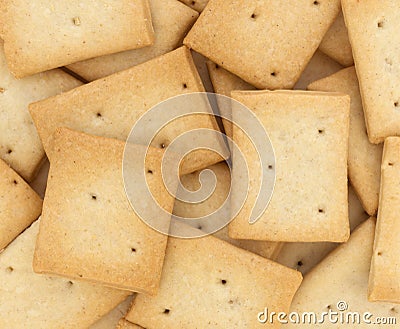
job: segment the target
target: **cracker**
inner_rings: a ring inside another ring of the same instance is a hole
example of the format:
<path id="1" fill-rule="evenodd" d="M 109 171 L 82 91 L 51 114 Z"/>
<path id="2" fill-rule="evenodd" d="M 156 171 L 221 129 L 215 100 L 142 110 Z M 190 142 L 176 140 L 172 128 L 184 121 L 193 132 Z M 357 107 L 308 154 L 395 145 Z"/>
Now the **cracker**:
<path id="1" fill-rule="evenodd" d="M 88 328 L 91 329 L 107 329 L 116 328 L 120 321 L 121 316 L 124 316 L 127 312 L 131 305 L 133 296 L 131 295 L 116 307 L 93 324 Z"/>
<path id="2" fill-rule="evenodd" d="M 89 58 L 146 46 L 153 43 L 154 35 L 151 19 L 151 14 L 147 0 L 131 0 L 115 1 L 111 0 L 91 1 L 72 0 L 64 2 L 51 2 L 40 0 L 6 0 L 1 3 L 1 10 L 4 10 L 2 35 L 5 45 L 5 52 L 10 71 L 18 78 L 66 65 Z"/>
<path id="3" fill-rule="evenodd" d="M 338 243 L 326 242 L 296 242 L 283 244 L 279 253 L 275 260 L 281 264 L 300 271 L 304 275 L 306 274 L 325 258 L 331 251 L 338 247 Z M 352 230 L 367 219 L 368 219 L 368 214 L 366 214 L 352 187 L 350 186 L 348 192 L 349 204 L 349 211 L 350 229 Z"/>
<path id="4" fill-rule="evenodd" d="M 330 75 L 344 68 L 339 64 L 323 53 L 321 51 L 317 50 L 302 73 L 299 79 L 296 83 L 293 89 L 305 90 L 308 85 L 314 81 L 321 79 Z"/>
<path id="5" fill-rule="evenodd" d="M 327 55 L 342 65 L 346 67 L 353 65 L 354 61 L 353 59 L 351 46 L 349 41 L 347 29 L 345 25 L 342 11 L 341 10 L 338 16 L 323 38 L 319 46 L 319 50 L 320 50 Z"/>
<path id="6" fill-rule="evenodd" d="M 301 274 L 269 260 L 233 246 L 210 235 L 202 238 L 192 239 L 169 238 L 159 292 L 156 296 L 138 295 L 135 299 L 132 308 L 125 318 L 146 328 L 255 328 L 262 327 L 257 320 L 257 313 L 267 305 L 277 310 L 288 311 L 291 300 L 301 281 Z"/>
<path id="7" fill-rule="evenodd" d="M 374 250 L 372 257 L 369 287 L 369 299 L 372 301 L 390 301 L 400 303 L 400 279 L 399 281 L 400 270 L 398 266 L 398 252 L 400 244 L 399 236 L 400 232 L 400 226 L 398 222 L 398 212 L 400 208 L 399 185 L 400 173 L 398 169 L 400 162 L 400 137 L 390 137 L 385 140 L 382 161 L 381 182 L 379 208 L 377 225 L 375 237 Z"/>
<path id="8" fill-rule="evenodd" d="M 149 0 L 150 7 L 152 15 L 152 21 L 155 33 L 155 38 L 154 43 L 150 46 L 138 49 L 130 50 L 123 52 L 94 58 L 66 66 L 74 72 L 78 74 L 88 81 L 92 81 L 112 74 L 142 63 L 173 50 L 178 47 L 187 31 L 198 17 L 198 13 L 184 5 L 177 0 Z"/>
<path id="9" fill-rule="evenodd" d="M 42 206 L 42 200 L 18 174 L 8 166 L 5 162 L 0 159 L 0 251 L 4 248 L 40 215 Z"/>
<path id="10" fill-rule="evenodd" d="M 343 301 L 348 305 L 348 309 L 343 312 L 344 317 L 349 312 L 360 312 L 361 320 L 364 313 L 369 312 L 374 315 L 368 319 L 374 321 L 379 317 L 391 317 L 396 316 L 399 306 L 394 304 L 384 303 L 372 303 L 367 301 L 367 293 L 368 277 L 374 237 L 374 230 L 375 224 L 374 219 L 371 218 L 357 228 L 352 234 L 348 242 L 340 246 L 336 249 L 304 278 L 304 280 L 293 300 L 291 307 L 291 312 L 315 312 L 319 315 L 318 319 L 321 319 L 321 313 L 330 311 L 343 313 L 338 311 L 337 303 Z M 348 324 L 339 322 L 334 323 L 330 322 L 328 317 L 325 317 L 324 323 L 317 323 L 318 328 L 346 328 L 365 327 L 370 326 L 374 328 L 397 328 L 398 325 L 379 324 L 375 323 L 368 325 L 362 321 L 360 325 L 350 320 Z M 290 328 L 309 328 L 315 325 L 313 321 L 311 326 L 309 323 L 301 324 L 289 324 L 284 326 Z"/>
<path id="11" fill-rule="evenodd" d="M 398 31 L 398 24 L 399 16 L 398 5 L 397 1 L 351 0 L 343 0 L 342 5 L 345 22 L 348 29 L 349 37 L 353 52 L 354 60 L 359 81 L 369 139 L 373 143 L 382 143 L 386 137 L 400 135 L 400 83 L 398 49 L 400 38 Z"/>
<path id="12" fill-rule="evenodd" d="M 120 319 L 120 320 L 117 325 L 116 329 L 143 329 L 143 328 L 124 319 Z"/>
<path id="13" fill-rule="evenodd" d="M 182 188 L 178 189 L 177 198 L 175 201 L 173 213 L 178 216 L 189 219 L 202 217 L 212 213 L 222 206 L 225 200 L 229 201 L 229 195 L 231 184 L 231 179 L 230 170 L 226 162 L 222 162 L 205 169 L 211 170 L 215 174 L 216 182 L 216 187 L 214 191 L 205 201 L 196 204 L 180 201 L 179 199 L 187 199 L 188 196 Z M 280 250 L 281 244 L 276 242 L 245 240 L 239 240 L 233 239 L 228 236 L 228 229 L 226 225 L 220 230 L 212 234 L 216 237 L 240 248 L 248 250 L 265 258 L 274 259 Z M 198 171 L 181 177 L 182 186 L 191 191 L 197 191 L 201 188 L 200 181 L 200 171 Z M 212 176 L 201 176 L 201 182 L 203 186 L 212 186 L 213 180 Z M 204 227 L 197 227 L 200 229 L 204 229 Z M 207 225 L 207 222 L 200 225 Z"/>
<path id="14" fill-rule="evenodd" d="M 354 66 L 340 71 L 331 76 L 315 82 L 308 86 L 309 90 L 340 92 L 349 94 L 351 100 L 350 111 L 349 148 L 348 163 L 348 172 L 349 178 L 365 209 L 370 216 L 376 214 L 378 207 L 380 180 L 380 167 L 382 156 L 382 145 L 376 145 L 369 142 L 366 129 L 363 109 L 356 72 Z"/>
<path id="15" fill-rule="evenodd" d="M 67 329 L 78 328 L 86 328 L 121 302 L 127 297 L 128 293 L 123 291 L 62 278 L 35 274 L 32 270 L 32 261 L 36 238 L 40 223 L 35 222 L 0 254 L 0 328 L 39 328 L 46 329 L 63 328 Z"/>
<path id="16" fill-rule="evenodd" d="M 79 81 L 62 71 L 57 69 L 21 79 L 15 79 L 8 69 L 4 55 L 3 47 L 3 43 L 0 39 L 0 140 L 0 158 L 4 160 L 26 180 L 31 182 L 44 157 L 44 151 L 28 110 L 29 103 L 61 93 L 81 85 Z"/>
<path id="17" fill-rule="evenodd" d="M 206 6 L 209 0 L 179 0 L 183 3 L 190 7 L 199 12 L 202 12 Z"/>
<path id="18" fill-rule="evenodd" d="M 340 1 L 315 1 L 303 0 L 292 3 L 285 3 L 274 1 L 253 1 L 248 2 L 229 0 L 211 0 L 184 40 L 184 44 L 209 58 L 214 62 L 240 77 L 257 88 L 264 89 L 292 88 L 314 53 L 327 30 L 333 22 L 340 10 Z"/>
<path id="19" fill-rule="evenodd" d="M 276 178 L 273 194 L 267 209 L 254 225 L 248 222 L 259 188 L 258 176 L 261 169 L 258 154 L 250 141 L 238 126 L 233 127 L 233 138 L 246 160 L 249 176 L 249 186 L 247 199 L 239 213 L 229 226 L 229 235 L 233 238 L 275 241 L 312 242 L 320 241 L 343 242 L 349 238 L 349 227 L 347 203 L 347 160 L 350 98 L 346 95 L 332 93 L 293 91 L 232 91 L 232 97 L 252 110 L 261 122 L 268 134 L 275 152 L 275 168 L 270 164 L 265 165 L 265 171 L 275 169 Z M 233 189 L 232 202 L 235 202 L 236 191 L 246 189 L 248 182 L 235 175 L 235 169 L 233 175 Z M 233 153 L 233 164 L 236 157 Z"/>
<path id="20" fill-rule="evenodd" d="M 135 122 L 150 108 L 171 97 L 182 94 L 205 91 L 194 65 L 188 48 L 182 47 L 174 51 L 132 68 L 93 82 L 58 96 L 29 105 L 30 111 L 47 154 L 48 146 L 56 127 L 66 127 L 95 135 L 126 140 Z M 202 114 L 188 116 L 184 118 L 175 120 L 164 128 L 153 140 L 152 145 L 161 148 L 167 147 L 171 141 L 182 133 L 198 128 L 219 129 L 213 116 Z M 188 155 L 182 162 L 182 173 L 188 173 L 218 162 L 222 160 L 216 153 L 205 150 L 198 150 Z M 214 143 L 216 148 L 220 149 L 222 153 L 226 152 L 226 147 L 221 136 Z M 205 103 L 203 110 L 212 113 L 210 108 Z"/>
<path id="21" fill-rule="evenodd" d="M 233 90 L 253 90 L 256 88 L 249 84 L 237 76 L 224 69 L 218 65 L 208 60 L 207 65 L 208 69 L 211 80 L 215 93 L 230 97 Z M 227 118 L 231 118 L 231 110 L 229 105 L 225 102 L 218 102 L 218 98 L 217 100 L 220 114 Z M 225 132 L 228 137 L 232 138 L 232 124 L 229 120 L 223 119 L 222 120 Z"/>
<path id="22" fill-rule="evenodd" d="M 156 231 L 146 224 L 136 215 L 127 198 L 125 191 L 122 172 L 122 162 L 125 143 L 117 140 L 88 135 L 63 128 L 56 131 L 53 142 L 54 150 L 50 158 L 50 169 L 43 209 L 42 219 L 34 257 L 34 270 L 38 273 L 46 273 L 99 283 L 117 288 L 153 294 L 157 291 L 168 237 Z M 171 213 L 174 199 L 164 187 L 160 168 L 163 151 L 151 147 L 145 164 L 149 169 L 147 176 L 150 189 L 155 199 Z M 135 146 L 130 154 L 137 154 L 144 146 Z M 132 168 L 141 168 L 141 162 L 132 162 Z M 169 218 L 158 218 L 168 226 Z M 147 186 L 136 187 L 145 190 Z M 149 209 L 150 215 L 153 210 Z"/>

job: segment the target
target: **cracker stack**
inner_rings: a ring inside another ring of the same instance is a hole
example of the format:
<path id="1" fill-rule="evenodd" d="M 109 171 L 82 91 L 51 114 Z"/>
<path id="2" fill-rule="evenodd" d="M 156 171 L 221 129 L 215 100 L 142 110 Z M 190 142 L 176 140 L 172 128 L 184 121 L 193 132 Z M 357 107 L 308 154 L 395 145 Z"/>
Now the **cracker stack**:
<path id="1" fill-rule="evenodd" d="M 400 321 L 400 151 L 400 2 L 396 0 L 300 0 L 296 1 L 250 0 L 71 0 L 67 1 L 5 0 L 0 3 L 0 329 L 94 329 L 281 328 L 398 328 Z M 254 221 L 254 210 L 262 197 L 270 201 Z M 254 138 L 258 128 L 265 132 L 263 143 Z M 266 176 L 272 196 L 260 188 Z"/>

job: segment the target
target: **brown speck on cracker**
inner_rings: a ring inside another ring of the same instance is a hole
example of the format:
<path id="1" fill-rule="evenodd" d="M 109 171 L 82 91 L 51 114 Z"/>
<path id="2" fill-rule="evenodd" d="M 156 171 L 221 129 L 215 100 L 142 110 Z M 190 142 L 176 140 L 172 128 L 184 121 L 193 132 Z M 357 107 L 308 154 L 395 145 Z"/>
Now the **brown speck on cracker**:
<path id="1" fill-rule="evenodd" d="M 74 17 L 73 20 L 74 25 L 79 26 L 81 25 L 81 22 L 79 17 Z"/>
<path id="2" fill-rule="evenodd" d="M 4 93 L 5 91 L 5 89 L 1 87 L 0 88 L 0 93 Z"/>

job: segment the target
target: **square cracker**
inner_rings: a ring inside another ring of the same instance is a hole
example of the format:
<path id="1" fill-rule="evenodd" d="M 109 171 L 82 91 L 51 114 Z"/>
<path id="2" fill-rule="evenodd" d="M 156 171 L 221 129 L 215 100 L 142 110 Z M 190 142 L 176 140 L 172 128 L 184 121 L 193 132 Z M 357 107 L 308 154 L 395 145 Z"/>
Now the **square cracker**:
<path id="1" fill-rule="evenodd" d="M 233 167 L 233 189 L 232 202 L 237 202 L 235 191 L 246 189 L 249 184 L 247 199 L 237 216 L 229 225 L 229 234 L 232 238 L 277 241 L 307 242 L 322 241 L 343 242 L 349 238 L 349 227 L 347 203 L 347 164 L 350 96 L 334 93 L 295 91 L 232 91 L 232 97 L 249 108 L 259 119 L 270 138 L 275 155 L 275 165 L 270 163 L 265 165 L 265 170 L 275 170 L 276 180 L 271 200 L 266 210 L 254 225 L 248 222 L 260 185 L 258 180 L 261 168 L 257 151 L 245 134 L 236 124 L 233 128 L 233 138 L 245 158 L 249 174 L 249 182 L 238 176 Z M 233 152 L 233 165 L 238 155 Z"/>
<path id="2" fill-rule="evenodd" d="M 349 150 L 348 159 L 348 172 L 349 178 L 365 209 L 369 215 L 375 215 L 378 209 L 378 205 L 380 182 L 380 167 L 382 156 L 382 145 L 376 145 L 369 142 L 366 129 L 363 109 L 356 72 L 354 67 L 350 67 L 342 70 L 326 78 L 316 81 L 308 86 L 309 90 L 338 92 L 347 93 L 351 98 L 350 109 Z"/>
<path id="3" fill-rule="evenodd" d="M 231 175 L 229 166 L 224 161 L 206 168 L 214 173 L 216 180 L 216 184 L 215 188 L 211 194 L 203 197 L 204 201 L 197 203 L 184 202 L 180 200 L 187 200 L 190 193 L 186 192 L 183 188 L 178 188 L 177 197 L 175 201 L 173 213 L 178 216 L 189 219 L 199 218 L 210 214 L 216 211 L 222 206 L 225 201 L 230 203 L 230 198 L 229 196 L 231 184 Z M 277 256 L 282 243 L 275 242 L 246 240 L 239 240 L 233 239 L 228 236 L 228 227 L 226 226 L 212 234 L 216 237 L 240 248 L 245 249 L 266 258 L 273 259 Z M 204 188 L 213 186 L 214 180 L 213 176 L 209 175 L 208 176 L 202 175 L 202 171 L 198 171 L 181 177 L 181 182 L 183 187 L 192 192 L 197 191 L 201 188 Z M 198 228 L 204 230 L 207 224 L 206 222 L 202 222 Z M 230 213 L 225 213 L 229 220 Z"/>
<path id="4" fill-rule="evenodd" d="M 184 44 L 207 57 L 219 65 L 260 89 L 292 88 L 314 53 L 327 30 L 333 22 L 340 10 L 340 1 L 316 1 L 304 0 L 292 2 L 285 2 L 268 0 L 264 1 L 253 0 L 249 1 L 221 0 L 211 0 L 184 40 Z"/>
<path id="5" fill-rule="evenodd" d="M 391 325 L 387 324 L 379 324 L 373 321 L 378 317 L 391 317 L 396 316 L 399 309 L 399 305 L 387 303 L 372 303 L 367 300 L 367 293 L 368 277 L 373 244 L 375 223 L 374 219 L 370 218 L 356 229 L 352 234 L 348 242 L 340 246 L 331 253 L 309 273 L 304 277 L 304 281 L 294 297 L 290 312 L 299 312 L 300 316 L 304 312 L 315 312 L 319 321 L 323 312 L 338 312 L 339 316 L 343 314 L 345 320 L 352 312 L 358 312 L 360 316 L 360 324 L 353 323 L 351 316 L 348 323 L 341 323 L 338 315 L 331 318 L 339 320 L 335 323 L 331 322 L 327 315 L 323 323 L 288 323 L 284 328 L 309 328 L 313 327 L 324 328 L 339 328 L 343 329 L 350 328 L 398 328 L 398 324 Z M 339 311 L 337 305 L 341 300 L 347 304 L 347 308 L 343 313 Z M 374 316 L 369 318 L 372 324 L 363 323 L 363 315 L 368 312 Z"/>
<path id="6" fill-rule="evenodd" d="M 16 79 L 10 72 L 7 66 L 3 48 L 3 42 L 0 40 L 0 158 L 4 160 L 26 180 L 31 181 L 35 175 L 44 157 L 44 151 L 40 140 L 29 113 L 28 108 L 29 103 L 52 96 L 76 87 L 83 84 L 68 74 L 58 69 L 53 70 L 21 79 Z"/>
<path id="7" fill-rule="evenodd" d="M 112 74 L 142 63 L 156 57 L 173 50 L 181 43 L 185 34 L 196 20 L 198 16 L 197 12 L 189 8 L 177 0 L 149 0 L 150 7 L 152 14 L 152 21 L 155 33 L 155 39 L 153 45 L 142 48 L 130 50 L 123 52 L 98 57 L 75 63 L 67 66 L 71 70 L 79 75 L 88 81 L 92 81 Z"/>
<path id="8" fill-rule="evenodd" d="M 117 288 L 153 294 L 157 291 L 167 242 L 167 236 L 156 231 L 138 217 L 130 204 L 126 194 L 122 171 L 122 165 L 125 143 L 117 140 L 88 135 L 63 128 L 56 130 L 53 142 L 54 150 L 51 154 L 49 176 L 34 259 L 34 272 L 52 274 L 99 283 Z M 149 169 L 147 176 L 148 185 L 154 198 L 171 214 L 174 200 L 164 187 L 160 168 L 163 150 L 151 148 L 146 159 L 146 165 Z M 141 170 L 141 162 L 131 162 L 133 170 Z M 134 144 L 132 154 L 139 154 L 136 150 L 145 148 Z M 170 216 L 157 218 L 169 225 Z M 148 186 L 136 186 L 142 190 Z M 150 215 L 154 210 L 148 209 Z"/>
<path id="9" fill-rule="evenodd" d="M 30 105 L 30 111 L 45 149 L 48 154 L 48 145 L 52 138 L 53 133 L 57 127 L 66 127 L 95 135 L 126 140 L 135 122 L 148 110 L 159 103 L 171 97 L 183 94 L 204 91 L 203 85 L 194 65 L 190 52 L 185 46 L 181 48 L 129 69 L 90 83 L 58 96 L 47 99 Z M 167 147 L 176 137 L 185 132 L 199 128 L 206 128 L 220 131 L 213 115 L 199 114 L 177 119 L 165 126 L 153 140 L 152 145 L 161 148 Z M 222 160 L 221 156 L 206 150 L 198 150 L 188 155 L 182 162 L 182 173 L 188 173 L 218 162 Z M 228 152 L 221 136 L 214 141 L 214 145 L 224 153 Z M 204 104 L 202 110 L 212 112 L 208 103 Z"/>
<path id="10" fill-rule="evenodd" d="M 80 282 L 62 278 L 35 274 L 32 269 L 32 262 L 36 239 L 39 228 L 39 223 L 35 222 L 3 251 L 0 255 L 0 328 L 34 328 L 49 329 L 62 328 L 66 329 L 87 328 L 94 322 L 112 309 L 127 297 L 128 292 L 87 283 Z"/>
<path id="11" fill-rule="evenodd" d="M 381 182 L 379 206 L 377 225 L 375 237 L 374 250 L 372 257 L 369 287 L 369 299 L 372 301 L 390 301 L 400 303 L 400 276 L 399 259 L 400 237 L 400 225 L 398 215 L 400 208 L 400 197 L 399 188 L 400 172 L 399 168 L 400 164 L 400 137 L 390 137 L 385 140 L 381 170 Z"/>
<path id="12" fill-rule="evenodd" d="M 342 65 L 346 67 L 353 65 L 354 61 L 353 59 L 351 46 L 349 41 L 347 29 L 345 25 L 342 11 L 341 10 L 338 16 L 323 38 L 319 46 L 319 50 L 321 51 Z"/>
<path id="13" fill-rule="evenodd" d="M 127 320 L 147 328 L 265 328 L 265 324 L 260 324 L 257 320 L 257 314 L 267 306 L 278 311 L 287 311 L 293 296 L 300 284 L 302 279 L 300 273 L 259 256 L 233 246 L 211 236 L 201 238 L 191 239 L 169 238 L 159 292 L 156 296 L 138 295 L 126 317 Z M 278 328 L 275 324 L 267 328 Z"/>
<path id="14" fill-rule="evenodd" d="M 0 8 L 3 12 L 3 19 L 1 33 L 1 37 L 4 41 L 6 58 L 11 72 L 18 78 L 76 62 L 82 60 L 103 55 L 146 46 L 152 44 L 154 36 L 148 0 L 128 0 L 116 1 L 112 0 L 90 1 L 75 0 L 51 2 L 43 0 L 5 0 L 0 3 Z"/>
<path id="15" fill-rule="evenodd" d="M 377 1 L 373 0 L 342 0 L 342 6 L 345 20 L 348 30 L 350 43 L 352 47 L 355 65 L 359 81 L 369 139 L 373 143 L 382 143 L 387 136 L 400 136 L 400 62 L 398 46 L 400 42 L 399 25 L 400 14 L 398 1 L 388 0 Z"/>
<path id="16" fill-rule="evenodd" d="M 275 261 L 283 265 L 300 271 L 304 275 L 308 273 L 328 255 L 332 251 L 340 245 L 338 243 L 328 242 L 296 242 L 292 243 L 284 243 L 278 255 L 275 259 Z M 349 184 L 348 195 L 349 202 L 348 206 L 349 212 L 350 230 L 352 231 L 361 223 L 368 219 L 368 214 L 366 214 L 353 188 Z"/>
<path id="17" fill-rule="evenodd" d="M 39 217 L 42 209 L 42 200 L 22 178 L 2 160 L 0 158 L 0 251 L 4 248 L 28 226 Z"/>

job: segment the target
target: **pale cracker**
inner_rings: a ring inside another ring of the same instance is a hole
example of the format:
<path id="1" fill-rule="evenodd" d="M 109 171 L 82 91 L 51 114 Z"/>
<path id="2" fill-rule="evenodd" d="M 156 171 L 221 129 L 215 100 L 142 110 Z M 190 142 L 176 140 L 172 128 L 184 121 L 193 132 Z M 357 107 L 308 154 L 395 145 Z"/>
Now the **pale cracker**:
<path id="1" fill-rule="evenodd" d="M 57 69 L 21 79 L 17 79 L 10 73 L 5 60 L 2 41 L 0 41 L 0 153 L 0 158 L 10 164 L 26 181 L 31 181 L 35 175 L 44 157 L 44 151 L 28 110 L 29 103 L 56 95 L 81 85 L 82 83 L 64 72 Z"/>
<path id="2" fill-rule="evenodd" d="M 120 1 L 106 0 L 89 1 L 75 0 L 52 2 L 41 0 L 3 0 L 0 5 L 0 10 L 4 10 L 2 35 L 1 36 L 4 41 L 6 58 L 11 72 L 18 78 L 66 65 L 89 58 L 146 46 L 153 43 L 154 36 L 149 5 L 147 0 L 124 0 Z"/>
<path id="3" fill-rule="evenodd" d="M 149 0 L 150 7 L 152 15 L 152 21 L 155 33 L 155 39 L 152 45 L 146 47 L 94 58 L 66 66 L 71 70 L 79 75 L 88 81 L 92 81 L 112 74 L 142 63 L 156 57 L 173 50 L 181 44 L 184 36 L 198 17 L 198 13 L 176 0 Z"/>
<path id="4" fill-rule="evenodd" d="M 349 41 L 347 29 L 345 25 L 342 11 L 341 10 L 338 16 L 335 21 L 329 29 L 322 40 L 319 46 L 319 50 L 321 51 L 342 65 L 346 67 L 353 65 L 354 61 L 353 59 L 351 46 Z"/>
<path id="5" fill-rule="evenodd" d="M 352 47 L 355 65 L 359 81 L 369 139 L 373 143 L 382 143 L 386 137 L 400 135 L 400 60 L 398 55 L 399 51 L 400 38 L 399 29 L 400 19 L 399 5 L 398 1 L 390 0 L 377 1 L 373 0 L 343 0 L 342 5 L 344 17 L 348 30 L 350 43 Z"/>
<path id="6" fill-rule="evenodd" d="M 127 199 L 122 171 L 122 162 L 125 143 L 117 140 L 88 135 L 63 128 L 56 130 L 50 160 L 50 169 L 39 234 L 35 250 L 34 265 L 35 272 L 54 274 L 98 283 L 122 289 L 153 294 L 157 292 L 167 240 L 167 236 L 156 231 L 139 218 Z M 164 187 L 161 169 L 162 150 L 151 148 L 146 159 L 147 175 L 147 186 L 137 186 L 141 191 L 149 188 L 156 201 L 171 214 L 174 200 Z M 140 170 L 142 164 L 138 161 L 130 161 L 132 170 Z M 169 219 L 168 215 L 159 218 L 168 229 Z M 137 150 L 145 147 L 135 145 L 132 150 L 131 155 L 139 154 Z M 149 207 L 147 217 L 154 211 Z"/>
<path id="7" fill-rule="evenodd" d="M 39 217 L 42 209 L 42 200 L 21 177 L 2 160 L 0 158 L 0 251 L 4 248 L 28 226 Z"/>
<path id="8" fill-rule="evenodd" d="M 66 127 L 95 135 L 126 140 L 135 122 L 150 108 L 167 99 L 177 95 L 205 91 L 194 65 L 190 52 L 185 46 L 176 50 L 134 67 L 88 84 L 61 95 L 44 100 L 30 105 L 30 111 L 45 149 L 48 154 L 48 145 L 53 133 L 57 127 Z M 205 128 L 219 130 L 215 118 L 210 115 L 203 114 L 187 116 L 176 120 L 165 126 L 162 130 L 153 140 L 152 145 L 159 148 L 166 148 L 179 134 L 198 128 Z M 223 159 L 218 154 L 205 150 L 198 150 L 188 155 L 182 162 L 181 173 L 188 173 L 218 162 Z M 222 153 L 227 152 L 224 142 L 221 136 L 212 142 Z M 194 109 L 212 112 L 208 105 L 204 103 L 201 108 Z"/>
<path id="9" fill-rule="evenodd" d="M 44 275 L 39 275 L 33 272 L 32 267 L 33 252 L 40 223 L 35 222 L 0 254 L 0 328 L 32 328 L 51 329 L 62 328 L 67 329 L 86 328 L 121 302 L 128 296 L 128 292 L 66 279 Z"/>
<path id="10" fill-rule="evenodd" d="M 206 168 L 214 173 L 216 181 L 215 189 L 209 197 L 202 202 L 196 204 L 187 202 L 180 201 L 183 197 L 183 200 L 188 197 L 183 188 L 178 188 L 177 197 L 175 201 L 173 213 L 178 216 L 185 218 L 198 218 L 209 215 L 220 208 L 225 201 L 230 202 L 229 196 L 231 184 L 231 178 L 230 169 L 225 161 Z M 281 243 L 274 242 L 247 240 L 239 240 L 233 239 L 228 236 L 228 229 L 226 225 L 220 230 L 214 233 L 214 236 L 238 247 L 252 252 L 266 258 L 274 259 L 280 251 Z M 213 186 L 214 179 L 212 175 L 205 176 L 201 176 L 201 186 L 199 178 L 202 172 L 198 171 L 181 177 L 182 186 L 191 192 L 198 191 L 201 187 L 205 189 L 208 186 Z M 204 229 L 204 227 L 197 227 L 200 229 Z M 207 225 L 207 222 L 201 225 Z M 226 213 L 228 217 L 231 215 Z"/>
<path id="11" fill-rule="evenodd" d="M 257 313 L 267 305 L 273 309 L 281 311 L 287 311 L 290 305 L 291 300 L 301 281 L 301 274 L 274 262 L 233 246 L 210 235 L 202 238 L 192 239 L 169 238 L 160 287 L 158 294 L 152 297 L 141 294 L 135 298 L 132 308 L 127 314 L 126 319 L 147 328 L 277 328 L 277 324 L 268 327 L 257 322 Z"/>
<path id="12" fill-rule="evenodd" d="M 399 266 L 400 228 L 398 217 L 400 206 L 399 187 L 400 173 L 399 169 L 400 163 L 400 137 L 390 137 L 385 140 L 383 154 L 381 169 L 381 181 L 379 207 L 377 224 L 374 247 L 372 258 L 368 297 L 372 301 L 388 301 L 400 303 L 400 270 Z"/>
<path id="13" fill-rule="evenodd" d="M 378 205 L 380 181 L 380 168 L 382 156 L 382 145 L 376 145 L 369 142 L 366 129 L 363 109 L 356 72 L 353 66 L 342 70 L 326 78 L 316 81 L 308 86 L 309 90 L 338 92 L 347 93 L 350 97 L 351 101 L 350 108 L 349 150 L 348 161 L 348 172 L 349 178 L 365 209 L 369 215 L 375 215 L 378 209 Z"/>
<path id="14" fill-rule="evenodd" d="M 304 275 L 306 274 L 326 257 L 330 252 L 340 245 L 332 242 L 296 242 L 294 243 L 284 243 L 278 255 L 275 259 L 278 263 L 300 271 Z M 349 185 L 348 193 L 349 203 L 349 213 L 350 229 L 352 230 L 367 219 L 368 219 L 368 215 L 364 210 L 353 188 Z"/>
<path id="15" fill-rule="evenodd" d="M 291 308 L 290 312 L 299 312 L 300 316 L 304 312 L 315 312 L 320 320 L 323 312 L 339 312 L 338 316 L 333 315 L 331 319 L 340 321 L 343 312 L 344 322 L 330 322 L 329 317 L 325 316 L 323 323 L 312 323 L 312 328 L 365 328 L 370 326 L 374 328 L 398 328 L 398 324 L 393 325 L 373 323 L 379 317 L 397 317 L 400 305 L 385 303 L 374 303 L 368 302 L 367 293 L 368 277 L 373 244 L 375 223 L 374 219 L 370 218 L 356 229 L 352 234 L 348 242 L 340 246 L 310 272 L 306 275 L 302 284 L 295 296 Z M 310 324 L 305 321 L 304 323 L 291 324 L 285 325 L 285 328 L 310 328 Z M 353 323 L 351 312 L 358 312 L 360 316 L 360 324 Z M 364 314 L 369 312 L 372 316 L 363 318 Z M 344 311 L 339 311 L 338 306 L 339 301 L 341 306 Z M 367 324 L 363 319 L 371 320 L 371 324 Z M 345 323 L 348 315 L 350 315 L 349 322 Z"/>
<path id="16" fill-rule="evenodd" d="M 233 238 L 275 241 L 308 242 L 324 241 L 339 242 L 347 241 L 349 234 L 347 183 L 347 163 L 349 124 L 349 111 L 350 99 L 346 94 L 298 91 L 232 91 L 232 97 L 252 110 L 261 122 L 271 141 L 275 154 L 275 169 L 273 163 L 264 164 L 264 171 L 275 170 L 276 178 L 272 197 L 267 209 L 253 225 L 248 222 L 260 185 L 258 180 L 261 168 L 257 151 L 242 130 L 234 124 L 233 131 L 233 138 L 245 158 L 249 174 L 249 186 L 247 199 L 236 218 L 229 224 L 229 236 Z M 233 189 L 232 202 L 237 202 L 235 191 L 247 189 L 247 180 L 236 175 L 234 165 L 233 176 Z M 235 151 L 232 162 L 235 163 Z"/>
<path id="17" fill-rule="evenodd" d="M 329 27 L 333 22 L 340 10 L 340 1 L 315 1 L 303 0 L 292 3 L 268 0 L 264 1 L 251 0 L 246 2 L 230 0 L 211 0 L 184 40 L 184 44 L 207 57 L 214 62 L 240 77 L 258 88 L 278 89 L 283 88 L 292 88 L 305 68 Z"/>

